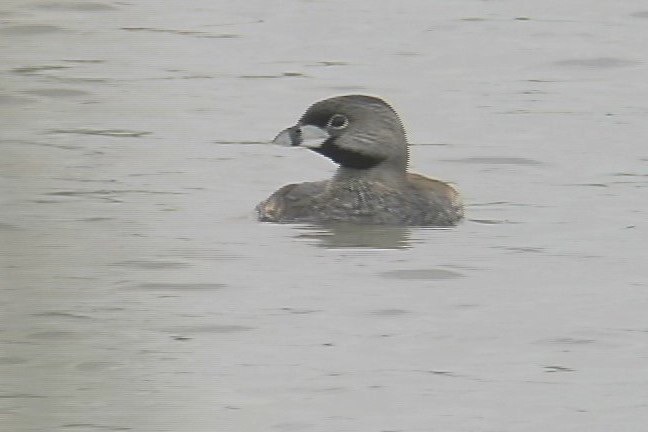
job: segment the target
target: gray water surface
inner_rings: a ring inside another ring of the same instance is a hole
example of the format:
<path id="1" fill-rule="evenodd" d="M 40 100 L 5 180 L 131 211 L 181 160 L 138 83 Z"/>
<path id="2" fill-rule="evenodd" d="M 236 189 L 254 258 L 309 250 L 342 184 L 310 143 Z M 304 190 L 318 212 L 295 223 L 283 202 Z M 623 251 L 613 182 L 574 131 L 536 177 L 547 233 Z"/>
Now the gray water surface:
<path id="1" fill-rule="evenodd" d="M 643 1 L 368 1 L 213 2 L 209 1 L 4 1 L 0 7 L 0 294 L 0 429 L 8 431 L 169 431 L 520 432 L 645 431 L 648 420 L 648 127 L 648 5 Z M 334 164 L 307 150 L 274 147 L 267 143 L 315 100 L 343 93 L 368 93 L 386 97 L 401 114 L 413 144 L 411 169 L 456 183 L 466 199 L 468 219 L 455 229 L 285 225 L 258 223 L 253 212 L 255 204 L 286 183 L 327 178 Z"/>

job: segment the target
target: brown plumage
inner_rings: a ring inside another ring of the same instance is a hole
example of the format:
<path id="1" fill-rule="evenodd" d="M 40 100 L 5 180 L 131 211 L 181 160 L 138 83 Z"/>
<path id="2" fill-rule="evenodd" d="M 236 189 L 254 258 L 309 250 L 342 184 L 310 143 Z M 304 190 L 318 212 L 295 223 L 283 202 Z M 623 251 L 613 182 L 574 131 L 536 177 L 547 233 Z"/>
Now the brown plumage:
<path id="1" fill-rule="evenodd" d="M 332 159 L 341 166 L 331 180 L 285 185 L 256 207 L 260 221 L 279 222 L 348 222 L 366 224 L 437 226 L 455 225 L 463 216 L 463 208 L 460 196 L 456 189 L 443 181 L 432 179 L 419 174 L 407 173 L 408 147 L 404 130 L 395 111 L 381 99 L 368 96 L 352 95 L 331 98 L 316 103 L 309 108 L 296 125 L 281 132 L 273 142 L 293 146 L 305 146 Z"/>

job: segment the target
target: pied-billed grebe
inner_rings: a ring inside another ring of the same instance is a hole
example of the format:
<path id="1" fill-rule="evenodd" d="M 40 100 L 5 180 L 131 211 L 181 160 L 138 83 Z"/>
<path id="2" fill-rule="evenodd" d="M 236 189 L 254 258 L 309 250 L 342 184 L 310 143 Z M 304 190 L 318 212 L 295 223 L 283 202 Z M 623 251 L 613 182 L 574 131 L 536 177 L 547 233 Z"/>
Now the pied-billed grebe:
<path id="1" fill-rule="evenodd" d="M 273 142 L 282 145 L 307 147 L 333 160 L 340 166 L 331 180 L 285 185 L 256 207 L 260 221 L 281 222 L 347 222 L 365 224 L 412 225 L 427 226 L 447 226 L 456 224 L 463 217 L 463 206 L 458 192 L 450 184 L 407 171 L 408 147 L 404 129 L 396 112 L 384 101 L 376 97 L 361 95 L 345 95 L 322 100 L 310 106 L 297 124 L 282 131 Z"/>

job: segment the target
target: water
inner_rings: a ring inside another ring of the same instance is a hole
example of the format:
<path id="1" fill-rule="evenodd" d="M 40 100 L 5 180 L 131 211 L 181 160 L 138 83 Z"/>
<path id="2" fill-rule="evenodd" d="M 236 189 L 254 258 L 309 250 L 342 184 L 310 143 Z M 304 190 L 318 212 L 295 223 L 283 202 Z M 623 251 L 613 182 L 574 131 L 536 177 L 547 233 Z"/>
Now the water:
<path id="1" fill-rule="evenodd" d="M 648 8 L 641 1 L 532 1 L 395 2 L 365 1 L 208 2 L 4 1 L 0 9 L 0 177 L 0 285 L 3 307 L 0 334 L 0 425 L 6 431 L 584 431 L 643 431 L 648 420 L 648 272 L 646 268 L 648 157 L 646 148 Z M 412 144 L 412 170 L 455 182 L 465 195 L 468 220 L 455 229 L 319 227 L 257 223 L 252 208 L 284 183 L 327 178 L 335 167 L 315 153 L 267 145 L 279 130 L 292 124 L 313 101 L 340 93 L 367 93 L 385 96 L 403 116 Z"/>

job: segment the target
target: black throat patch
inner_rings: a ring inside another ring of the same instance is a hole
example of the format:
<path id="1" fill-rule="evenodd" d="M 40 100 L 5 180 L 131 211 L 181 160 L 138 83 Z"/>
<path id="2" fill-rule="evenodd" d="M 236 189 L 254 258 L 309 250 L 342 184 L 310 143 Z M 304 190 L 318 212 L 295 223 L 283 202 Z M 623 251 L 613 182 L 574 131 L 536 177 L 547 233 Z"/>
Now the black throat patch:
<path id="1" fill-rule="evenodd" d="M 343 167 L 358 169 L 368 169 L 377 165 L 384 160 L 381 158 L 364 154 L 345 149 L 336 145 L 334 138 L 325 141 L 325 142 L 321 147 L 312 149 L 315 151 L 329 158 Z"/>

